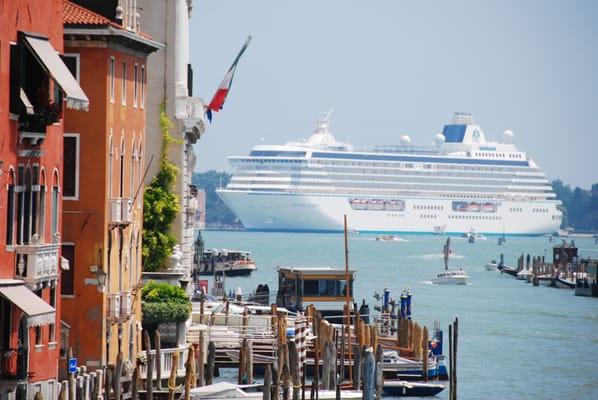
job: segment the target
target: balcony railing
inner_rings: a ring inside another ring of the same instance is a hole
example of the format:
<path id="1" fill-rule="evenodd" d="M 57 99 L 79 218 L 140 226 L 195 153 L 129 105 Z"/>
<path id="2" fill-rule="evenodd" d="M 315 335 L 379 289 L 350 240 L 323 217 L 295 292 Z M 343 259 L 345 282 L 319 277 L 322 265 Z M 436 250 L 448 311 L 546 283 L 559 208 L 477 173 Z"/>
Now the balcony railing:
<path id="1" fill-rule="evenodd" d="M 42 143 L 46 136 L 47 126 L 60 121 L 61 115 L 61 106 L 57 103 L 51 103 L 44 106 L 39 106 L 34 108 L 31 105 L 22 112 L 19 119 L 19 141 L 22 143 L 25 139 L 29 140 L 29 143 L 34 146 Z"/>
<path id="2" fill-rule="evenodd" d="M 0 379 L 18 379 L 16 380 L 26 379 L 28 374 L 27 367 L 27 350 L 23 348 L 15 349 L 0 350 Z"/>
<path id="3" fill-rule="evenodd" d="M 15 251 L 17 256 L 15 276 L 22 279 L 29 284 L 33 284 L 40 280 L 48 279 L 57 277 L 59 272 L 59 260 L 60 244 L 31 244 L 27 245 L 15 245 Z"/>
<path id="4" fill-rule="evenodd" d="M 160 353 L 161 361 L 160 359 L 161 373 L 161 377 L 168 377 L 170 374 L 173 367 L 176 369 L 177 377 L 181 377 L 185 376 L 185 362 L 187 358 L 187 350 L 186 346 L 180 346 L 177 348 L 162 348 Z M 153 375 L 152 379 L 156 379 L 157 375 L 156 356 L 156 350 L 150 350 L 150 354 L 152 355 Z M 147 379 L 147 365 L 141 365 L 140 376 L 143 379 Z M 179 356 L 178 365 L 174 366 L 173 363 L 174 358 L 173 357 L 175 351 L 179 351 Z M 142 351 L 140 355 L 147 360 L 147 351 Z"/>
<path id="5" fill-rule="evenodd" d="M 132 206 L 133 202 L 131 198 L 123 197 L 118 197 L 114 198 L 109 198 L 109 223 L 112 225 L 127 225 L 132 223 L 132 219 L 133 215 L 132 210 Z"/>

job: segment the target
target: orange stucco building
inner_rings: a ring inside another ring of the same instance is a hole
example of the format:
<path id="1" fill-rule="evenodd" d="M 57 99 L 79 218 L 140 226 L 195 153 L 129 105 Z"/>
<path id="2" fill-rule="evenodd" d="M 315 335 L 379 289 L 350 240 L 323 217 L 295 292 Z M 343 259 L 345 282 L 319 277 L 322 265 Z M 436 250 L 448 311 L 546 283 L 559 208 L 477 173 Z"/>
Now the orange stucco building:
<path id="1" fill-rule="evenodd" d="M 114 363 L 118 352 L 122 352 L 124 359 L 133 362 L 141 346 L 141 313 L 140 300 L 142 211 L 145 129 L 146 61 L 148 54 L 161 46 L 141 33 L 139 23 L 125 10 L 116 10 L 117 2 L 94 2 L 103 7 L 95 12 L 65 0 L 64 5 L 64 39 L 67 62 L 89 97 L 92 104 L 88 113 L 69 111 L 66 115 L 64 146 L 65 179 L 63 195 L 63 256 L 70 260 L 71 269 L 62 273 L 62 318 L 69 330 L 68 340 L 80 365 L 92 368 Z M 106 12 L 106 5 L 111 3 L 115 6 Z"/>

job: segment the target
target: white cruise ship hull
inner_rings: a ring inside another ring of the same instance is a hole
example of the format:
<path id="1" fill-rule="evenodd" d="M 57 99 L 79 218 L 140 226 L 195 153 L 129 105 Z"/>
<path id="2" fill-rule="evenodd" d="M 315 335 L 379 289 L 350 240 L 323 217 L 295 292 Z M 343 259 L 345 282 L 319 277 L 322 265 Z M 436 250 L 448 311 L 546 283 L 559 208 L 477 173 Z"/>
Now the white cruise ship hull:
<path id="1" fill-rule="evenodd" d="M 457 234 L 474 231 L 488 235 L 541 235 L 556 231 L 559 227 L 560 221 L 556 221 L 551 217 L 551 213 L 538 213 L 533 210 L 544 207 L 553 209 L 556 202 L 530 203 L 502 201 L 495 213 L 453 211 L 452 201 L 443 199 L 430 199 L 404 198 L 405 206 L 403 211 L 379 210 L 357 210 L 351 207 L 349 197 L 345 196 L 243 192 L 236 190 L 221 189 L 217 192 L 227 206 L 239 217 L 246 229 L 263 231 L 318 232 L 339 232 L 343 230 L 343 216 L 347 214 L 349 229 L 353 231 L 377 233 L 434 233 Z"/>

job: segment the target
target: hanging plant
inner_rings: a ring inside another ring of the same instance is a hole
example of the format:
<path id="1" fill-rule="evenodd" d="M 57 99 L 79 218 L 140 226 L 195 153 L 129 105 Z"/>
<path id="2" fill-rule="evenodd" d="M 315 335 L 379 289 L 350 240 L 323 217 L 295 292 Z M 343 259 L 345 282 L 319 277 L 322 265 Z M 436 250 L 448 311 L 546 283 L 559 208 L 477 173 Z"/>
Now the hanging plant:
<path id="1" fill-rule="evenodd" d="M 144 271 L 157 271 L 166 269 L 169 257 L 176 242 L 176 236 L 171 232 L 172 224 L 177 215 L 180 211 L 179 196 L 172 192 L 179 170 L 177 166 L 168 159 L 168 147 L 174 143 L 181 143 L 170 134 L 172 123 L 166 113 L 165 105 L 163 102 L 160 107 L 160 125 L 162 133 L 162 142 L 159 171 L 146 188 L 144 194 L 143 249 L 142 247 L 143 265 Z"/>

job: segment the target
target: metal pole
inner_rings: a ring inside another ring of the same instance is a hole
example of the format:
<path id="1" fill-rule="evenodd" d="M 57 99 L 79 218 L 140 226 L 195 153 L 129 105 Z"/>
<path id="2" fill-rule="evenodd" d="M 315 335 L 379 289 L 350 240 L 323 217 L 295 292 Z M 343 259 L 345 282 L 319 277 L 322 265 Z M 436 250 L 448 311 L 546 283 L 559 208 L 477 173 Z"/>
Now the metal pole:
<path id="1" fill-rule="evenodd" d="M 347 318 L 347 331 L 348 339 L 347 337 L 348 351 L 349 364 L 350 366 L 351 354 L 351 323 L 350 300 L 350 292 L 349 263 L 348 235 L 347 222 L 347 216 L 345 213 L 344 218 L 344 236 L 345 258 L 345 295 Z M 353 384 L 352 377 L 352 368 L 349 368 L 349 378 L 351 385 Z"/>

